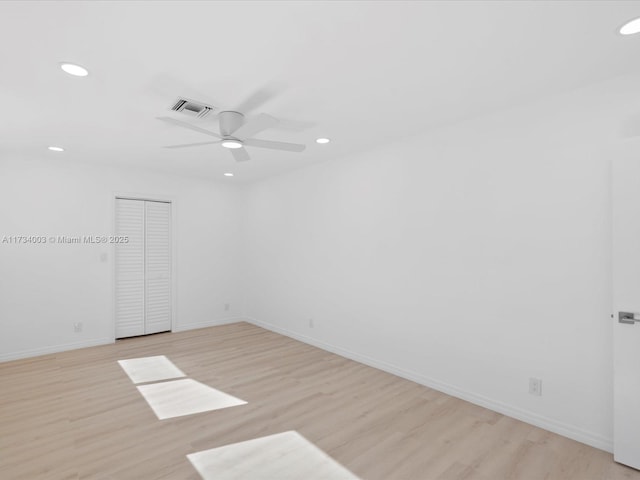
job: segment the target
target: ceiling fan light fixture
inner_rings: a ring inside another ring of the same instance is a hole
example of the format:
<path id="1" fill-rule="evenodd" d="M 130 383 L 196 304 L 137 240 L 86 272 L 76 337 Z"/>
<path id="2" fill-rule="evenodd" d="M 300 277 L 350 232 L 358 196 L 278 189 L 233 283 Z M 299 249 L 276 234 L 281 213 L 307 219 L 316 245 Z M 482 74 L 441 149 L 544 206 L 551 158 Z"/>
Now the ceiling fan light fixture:
<path id="1" fill-rule="evenodd" d="M 231 149 L 235 149 L 242 148 L 243 144 L 239 141 L 237 140 L 224 140 L 221 144 L 223 147 Z"/>
<path id="2" fill-rule="evenodd" d="M 316 139 L 316 143 L 321 144 L 326 144 L 330 142 L 330 139 L 328 138 L 321 137 Z"/>
<path id="3" fill-rule="evenodd" d="M 625 23 L 624 25 L 620 27 L 619 32 L 622 35 L 630 35 L 640 33 L 640 17 L 639 17 Z"/>
<path id="4" fill-rule="evenodd" d="M 84 77 L 89 74 L 88 70 L 80 65 L 70 63 L 66 62 L 61 62 L 60 67 L 63 71 L 73 76 Z"/>

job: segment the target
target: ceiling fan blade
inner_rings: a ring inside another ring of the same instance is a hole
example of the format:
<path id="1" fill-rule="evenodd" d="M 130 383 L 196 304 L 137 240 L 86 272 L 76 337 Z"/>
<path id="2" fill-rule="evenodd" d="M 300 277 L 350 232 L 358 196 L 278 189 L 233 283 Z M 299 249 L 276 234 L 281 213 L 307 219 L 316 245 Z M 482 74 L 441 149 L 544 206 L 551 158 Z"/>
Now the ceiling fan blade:
<path id="1" fill-rule="evenodd" d="M 166 146 L 162 148 L 172 149 L 175 149 L 191 147 L 205 145 L 216 144 L 221 143 L 221 140 L 217 140 L 219 141 L 214 141 L 202 142 L 186 144 L 174 145 Z"/>
<path id="2" fill-rule="evenodd" d="M 262 148 L 266 148 L 280 150 L 295 152 L 301 152 L 305 150 L 306 146 L 302 144 L 297 144 L 284 142 L 272 141 L 256 139 L 248 139 L 243 141 L 244 145 Z"/>
<path id="3" fill-rule="evenodd" d="M 274 126 L 280 122 L 277 119 L 269 115 L 263 113 L 243 124 L 232 133 L 233 136 L 241 139 L 248 138 L 264 130 Z"/>
<path id="4" fill-rule="evenodd" d="M 235 149 L 230 149 L 230 151 L 234 158 L 237 162 L 241 162 L 250 160 L 250 157 L 246 149 L 242 148 L 239 148 Z"/>
<path id="5" fill-rule="evenodd" d="M 283 89 L 283 85 L 279 85 L 272 82 L 255 91 L 247 97 L 238 105 L 234 109 L 242 113 L 246 114 L 258 108 L 281 92 Z"/>
<path id="6" fill-rule="evenodd" d="M 157 117 L 157 119 L 165 122 L 170 123 L 186 128 L 208 135 L 221 139 L 223 137 L 218 134 L 183 121 L 175 119 L 171 117 Z"/>

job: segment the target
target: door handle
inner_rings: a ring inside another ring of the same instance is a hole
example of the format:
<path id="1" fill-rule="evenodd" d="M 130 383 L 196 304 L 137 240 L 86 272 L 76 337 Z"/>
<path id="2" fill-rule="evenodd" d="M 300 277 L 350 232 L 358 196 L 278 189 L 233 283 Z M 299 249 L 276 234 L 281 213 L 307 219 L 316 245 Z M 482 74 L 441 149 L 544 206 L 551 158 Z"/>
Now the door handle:
<path id="1" fill-rule="evenodd" d="M 640 322 L 640 319 L 636 319 L 634 313 L 630 312 L 619 312 L 618 316 L 619 322 L 619 323 L 630 324 L 635 324 L 636 322 Z"/>

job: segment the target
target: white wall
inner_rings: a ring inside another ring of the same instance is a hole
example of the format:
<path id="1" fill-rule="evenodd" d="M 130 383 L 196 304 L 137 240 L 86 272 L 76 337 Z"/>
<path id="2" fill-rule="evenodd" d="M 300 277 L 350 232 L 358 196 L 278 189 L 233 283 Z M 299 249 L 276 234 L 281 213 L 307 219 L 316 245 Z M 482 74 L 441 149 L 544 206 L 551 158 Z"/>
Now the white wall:
<path id="1" fill-rule="evenodd" d="M 0 242 L 3 235 L 78 235 L 111 233 L 114 192 L 174 198 L 178 276 L 176 330 L 215 324 L 243 317 L 244 310 L 257 323 L 610 451 L 612 421 L 611 354 L 610 157 L 638 154 L 639 139 L 620 141 L 614 132 L 626 115 L 638 113 L 637 77 L 627 77 L 397 142 L 382 148 L 275 177 L 238 191 L 224 184 L 87 165 L 47 154 L 41 160 L 24 160 L 5 153 L 0 160 Z M 85 245 L 0 245 L 0 360 L 113 341 L 111 262 L 99 262 L 105 247 Z M 527 393 L 529 376 L 543 379 L 543 397 L 533 397 Z M 73 333 L 73 322 L 84 322 L 83 333 Z"/>
<path id="2" fill-rule="evenodd" d="M 612 434 L 612 388 L 610 214 L 610 152 L 622 145 L 614 133 L 625 114 L 631 112 L 638 78 L 627 77 L 416 137 L 379 149 L 269 179 L 246 189 L 244 224 L 247 314 L 258 324 L 357 359 L 610 451 Z M 543 379 L 543 397 L 528 395 L 528 377 Z"/>
<path id="3" fill-rule="evenodd" d="M 212 325 L 236 319 L 242 311 L 238 259 L 238 202 L 236 189 L 219 183 L 85 164 L 65 160 L 64 155 L 45 153 L 44 159 L 28 160 L 4 154 L 0 165 L 0 361 L 113 341 L 112 248 L 98 245 L 14 245 L 2 243 L 2 237 L 12 235 L 105 235 L 113 232 L 113 199 L 116 193 L 138 194 L 152 198 L 170 198 L 174 204 L 174 232 L 177 282 L 175 330 Z M 83 333 L 74 333 L 74 322 L 83 322 Z M 100 255 L 108 253 L 108 262 L 101 262 Z M 231 305 L 229 312 L 224 310 L 225 302 Z"/>

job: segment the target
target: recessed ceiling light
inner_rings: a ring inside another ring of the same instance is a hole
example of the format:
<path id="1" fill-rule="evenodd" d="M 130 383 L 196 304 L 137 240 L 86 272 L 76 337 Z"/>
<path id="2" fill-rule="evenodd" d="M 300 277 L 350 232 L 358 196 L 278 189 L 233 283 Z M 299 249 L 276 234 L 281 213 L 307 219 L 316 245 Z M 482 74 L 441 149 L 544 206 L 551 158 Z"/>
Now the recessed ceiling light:
<path id="1" fill-rule="evenodd" d="M 630 35 L 635 34 L 640 32 L 640 17 L 626 23 L 619 29 L 619 33 L 623 35 Z"/>
<path id="2" fill-rule="evenodd" d="M 241 142 L 237 140 L 224 140 L 221 144 L 223 147 L 231 149 L 237 149 L 242 147 L 243 146 Z"/>
<path id="3" fill-rule="evenodd" d="M 48 149 L 52 151 L 59 152 L 63 152 L 64 150 L 64 148 L 57 146 L 49 146 Z"/>
<path id="4" fill-rule="evenodd" d="M 80 65 L 69 63 L 64 62 L 60 64 L 60 68 L 67 73 L 71 75 L 76 76 L 83 77 L 88 75 L 88 70 Z"/>
<path id="5" fill-rule="evenodd" d="M 316 141 L 316 143 L 321 144 L 326 144 L 330 142 L 330 139 L 328 138 L 317 138 Z"/>
<path id="6" fill-rule="evenodd" d="M 224 176 L 228 177 L 232 177 L 235 175 L 232 173 L 224 173 Z"/>

